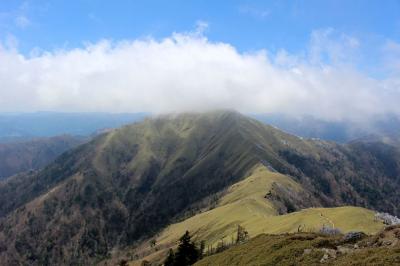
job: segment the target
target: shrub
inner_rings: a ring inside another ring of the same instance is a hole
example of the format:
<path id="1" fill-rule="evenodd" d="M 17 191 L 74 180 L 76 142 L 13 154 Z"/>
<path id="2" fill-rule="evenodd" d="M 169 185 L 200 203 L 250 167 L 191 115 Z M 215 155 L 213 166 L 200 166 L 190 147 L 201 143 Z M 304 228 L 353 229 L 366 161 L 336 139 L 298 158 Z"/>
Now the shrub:
<path id="1" fill-rule="evenodd" d="M 400 224 L 400 220 L 399 218 L 388 213 L 381 213 L 379 212 L 375 214 L 375 219 L 381 220 L 384 224 L 389 225 L 396 225 Z"/>
<path id="2" fill-rule="evenodd" d="M 341 233 L 340 229 L 331 227 L 329 226 L 323 225 L 323 227 L 321 228 L 319 232 L 322 234 L 327 235 L 337 235 L 341 234 Z"/>

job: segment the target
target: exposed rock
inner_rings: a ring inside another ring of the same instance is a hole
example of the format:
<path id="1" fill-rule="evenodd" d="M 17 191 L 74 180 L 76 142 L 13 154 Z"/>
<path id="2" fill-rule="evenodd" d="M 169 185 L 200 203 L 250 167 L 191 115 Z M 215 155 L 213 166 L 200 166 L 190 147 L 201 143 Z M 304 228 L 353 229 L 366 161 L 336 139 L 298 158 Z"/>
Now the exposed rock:
<path id="1" fill-rule="evenodd" d="M 320 261 L 322 263 L 326 262 L 329 258 L 328 254 L 324 254 Z"/>
<path id="2" fill-rule="evenodd" d="M 343 240 L 344 243 L 354 243 L 366 237 L 366 234 L 363 232 L 351 231 L 353 232 L 349 232 L 344 235 Z"/>
<path id="3" fill-rule="evenodd" d="M 321 259 L 320 262 L 323 263 L 330 259 L 335 259 L 336 257 L 337 251 L 334 249 L 322 248 L 321 250 L 325 253 Z"/>
<path id="4" fill-rule="evenodd" d="M 354 252 L 355 251 L 351 248 L 344 246 L 338 246 L 337 248 L 337 252 L 340 254 L 346 254 Z"/>
<path id="5" fill-rule="evenodd" d="M 313 249 L 305 249 L 304 252 L 305 256 L 307 254 L 310 254 L 312 250 Z"/>

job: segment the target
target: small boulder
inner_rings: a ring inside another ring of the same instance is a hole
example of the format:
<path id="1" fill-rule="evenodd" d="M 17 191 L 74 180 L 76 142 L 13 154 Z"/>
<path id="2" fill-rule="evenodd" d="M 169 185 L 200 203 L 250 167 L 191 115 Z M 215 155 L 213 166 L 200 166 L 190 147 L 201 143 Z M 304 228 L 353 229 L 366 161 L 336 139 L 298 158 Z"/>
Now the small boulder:
<path id="1" fill-rule="evenodd" d="M 329 255 L 328 254 L 324 254 L 320 261 L 320 263 L 324 263 L 325 262 L 329 259 Z"/>
<path id="2" fill-rule="evenodd" d="M 352 253 L 353 251 L 353 249 L 345 246 L 338 246 L 337 249 L 339 254 L 345 254 Z"/>
<path id="3" fill-rule="evenodd" d="M 328 257 L 332 258 L 336 258 L 337 251 L 334 249 L 327 248 L 323 248 L 322 251 L 324 251 L 324 253 L 328 255 Z"/>
<path id="4" fill-rule="evenodd" d="M 361 240 L 367 236 L 364 232 L 352 231 L 353 232 L 349 232 L 344 235 L 342 241 L 345 243 L 354 243 L 360 240 Z"/>
<path id="5" fill-rule="evenodd" d="M 304 254 L 306 255 L 311 253 L 312 249 L 304 249 Z"/>

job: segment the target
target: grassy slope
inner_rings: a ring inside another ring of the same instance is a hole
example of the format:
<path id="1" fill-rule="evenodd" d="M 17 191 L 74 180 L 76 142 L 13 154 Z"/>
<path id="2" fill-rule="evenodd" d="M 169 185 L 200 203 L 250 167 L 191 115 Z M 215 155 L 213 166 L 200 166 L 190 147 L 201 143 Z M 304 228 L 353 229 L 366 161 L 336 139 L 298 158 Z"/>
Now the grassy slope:
<path id="1" fill-rule="evenodd" d="M 321 265 L 321 260 L 328 249 L 330 254 L 334 253 L 334 256 L 329 255 L 327 260 L 322 264 L 327 265 L 357 265 L 361 266 L 366 265 L 400 265 L 399 227 L 386 228 L 375 235 L 357 241 L 357 249 L 353 243 L 346 243 L 341 236 L 326 236 L 313 233 L 303 233 L 276 235 L 268 235 L 262 234 L 244 244 L 235 246 L 221 253 L 206 257 L 194 265 L 198 266 L 211 266 L 258 265 Z"/>
<path id="2" fill-rule="evenodd" d="M 164 230 L 157 239 L 158 246 L 163 248 L 145 259 L 151 260 L 164 255 L 166 248 L 174 245 L 179 237 L 188 229 L 194 235 L 196 240 L 206 240 L 206 246 L 215 246 L 223 238 L 225 242 L 230 242 L 235 237 L 237 225 L 243 225 L 252 237 L 265 233 L 274 234 L 292 232 L 296 232 L 300 224 L 304 230 L 311 231 L 319 230 L 324 224 L 329 225 L 333 224 L 344 232 L 355 230 L 363 231 L 367 233 L 375 233 L 383 227 L 382 223 L 374 221 L 374 212 L 366 209 L 353 206 L 333 208 L 312 208 L 284 215 L 278 215 L 272 203 L 264 198 L 274 182 L 278 183 L 297 191 L 302 190 L 301 186 L 287 176 L 270 171 L 262 165 L 258 165 L 247 178 L 231 186 L 219 202 L 218 206 L 212 210 L 201 213 L 179 223 L 173 224 Z"/>
<path id="3" fill-rule="evenodd" d="M 382 224 L 374 221 L 374 212 L 363 208 L 355 207 L 323 208 L 311 208 L 285 215 L 277 215 L 273 205 L 267 200 L 264 197 L 274 181 L 297 190 L 301 190 L 300 186 L 287 176 L 277 173 L 270 172 L 264 166 L 258 166 L 248 178 L 230 187 L 227 194 L 221 200 L 218 207 L 209 211 L 199 214 L 184 221 L 170 226 L 162 233 L 158 239 L 159 244 L 173 241 L 180 237 L 185 230 L 195 233 L 198 239 L 204 239 L 210 244 L 214 244 L 224 237 L 229 241 L 235 234 L 237 225 L 243 225 L 252 237 L 261 233 L 274 233 L 293 232 L 297 231 L 299 225 L 306 229 L 313 230 L 317 230 L 324 224 L 330 225 L 332 221 L 335 227 L 339 228 L 344 232 L 352 230 L 360 230 L 369 233 L 376 233 L 382 226 Z"/>
<path id="4" fill-rule="evenodd" d="M 282 236 L 260 235 L 245 244 L 233 247 L 221 253 L 207 257 L 197 263 L 198 266 L 207 266 L 216 265 L 220 266 L 247 265 L 298 265 L 302 263 L 305 265 L 314 265 L 318 263 L 323 254 L 323 253 L 317 251 L 307 256 L 302 256 L 305 249 L 309 249 L 321 242 L 322 238 L 308 239 L 308 236 L 313 234 L 304 234 L 304 238 L 293 239 L 293 236 Z"/>
<path id="5" fill-rule="evenodd" d="M 296 183 L 289 178 L 278 173 L 269 172 L 265 167 L 259 166 L 244 180 L 232 186 L 228 189 L 227 193 L 220 201 L 217 207 L 209 211 L 199 214 L 184 221 L 170 226 L 162 233 L 158 239 L 158 243 L 165 243 L 172 242 L 179 238 L 185 230 L 195 233 L 197 238 L 204 239 L 210 244 L 214 244 L 219 241 L 222 237 L 226 237 L 230 240 L 235 231 L 238 224 L 244 225 L 251 235 L 255 235 L 262 232 L 261 228 L 258 225 L 252 226 L 269 217 L 277 215 L 276 211 L 271 203 L 263 198 L 270 188 L 273 182 L 278 182 L 297 189 L 301 189 Z"/>

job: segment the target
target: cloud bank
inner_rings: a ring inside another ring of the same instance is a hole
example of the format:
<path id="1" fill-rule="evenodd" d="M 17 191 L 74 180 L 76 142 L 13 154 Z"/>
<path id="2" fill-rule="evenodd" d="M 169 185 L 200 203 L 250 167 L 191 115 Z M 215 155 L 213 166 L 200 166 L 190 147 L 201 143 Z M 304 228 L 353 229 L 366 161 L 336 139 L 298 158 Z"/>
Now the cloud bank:
<path id="1" fill-rule="evenodd" d="M 160 40 L 150 38 L 127 41 L 114 42 L 106 40 L 69 50 L 33 52 L 28 56 L 24 56 L 15 48 L 4 45 L 0 46 L 0 111 L 34 111 L 43 110 L 76 111 L 137 112 L 150 112 L 154 113 L 231 108 L 244 112 L 259 113 L 270 113 L 277 112 L 292 115 L 310 115 L 327 120 L 339 120 L 344 118 L 361 119 L 374 115 L 389 113 L 400 114 L 400 80 L 393 74 L 381 79 L 375 79 L 359 71 L 352 62 L 357 56 L 357 49 L 360 44 L 357 39 L 335 33 L 332 29 L 314 32 L 311 36 L 310 47 L 302 53 L 295 55 L 282 51 L 272 54 L 265 50 L 248 53 L 240 52 L 230 44 L 210 41 L 199 31 L 184 33 L 174 33 L 170 37 Z M 400 73 L 392 69 L 399 67 L 400 60 L 397 43 L 391 42 L 386 47 L 395 56 L 390 58 L 391 73 Z"/>

